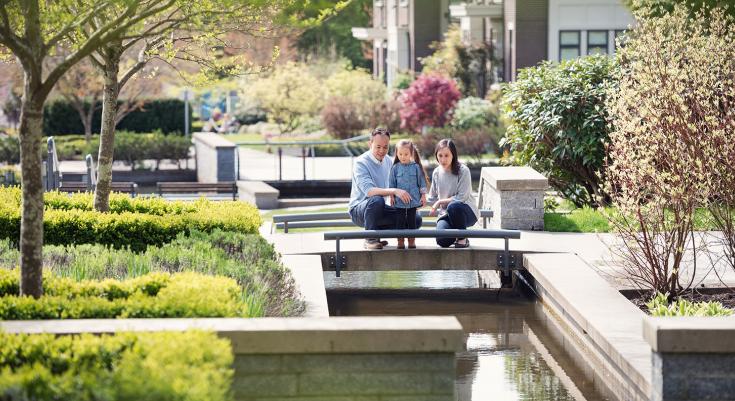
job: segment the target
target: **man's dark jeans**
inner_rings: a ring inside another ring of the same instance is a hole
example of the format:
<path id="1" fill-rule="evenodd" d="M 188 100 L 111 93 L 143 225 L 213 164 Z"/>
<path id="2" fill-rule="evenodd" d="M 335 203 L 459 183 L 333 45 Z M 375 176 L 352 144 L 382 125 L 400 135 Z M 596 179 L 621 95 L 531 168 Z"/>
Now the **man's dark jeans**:
<path id="1" fill-rule="evenodd" d="M 437 229 L 465 229 L 469 226 L 473 225 L 477 222 L 477 218 L 470 206 L 460 201 L 452 201 L 447 208 L 447 213 L 437 220 Z M 437 238 L 436 241 L 438 245 L 445 248 L 450 246 L 455 242 L 456 238 Z"/>
<path id="2" fill-rule="evenodd" d="M 349 212 L 352 220 L 355 224 L 368 230 L 378 230 L 395 229 L 397 226 L 397 219 L 399 210 L 392 206 L 386 205 L 383 196 L 372 196 L 354 206 Z M 422 222 L 422 218 L 416 214 L 416 227 L 420 229 Z"/>

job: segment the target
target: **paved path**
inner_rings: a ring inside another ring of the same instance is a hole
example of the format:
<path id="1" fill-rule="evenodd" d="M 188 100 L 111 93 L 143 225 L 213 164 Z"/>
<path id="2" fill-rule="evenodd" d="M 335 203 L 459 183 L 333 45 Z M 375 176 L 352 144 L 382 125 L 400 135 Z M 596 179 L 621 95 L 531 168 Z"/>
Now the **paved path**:
<path id="1" fill-rule="evenodd" d="M 613 234 L 559 233 L 523 231 L 520 239 L 510 241 L 510 250 L 539 253 L 572 253 L 577 255 L 609 282 L 619 289 L 627 289 L 636 288 L 624 278 L 624 271 L 607 245 L 615 243 Z M 271 234 L 264 228 L 262 232 L 268 240 L 274 243 L 278 251 L 285 255 L 324 252 L 334 252 L 335 246 L 334 241 L 323 241 L 323 233 L 305 233 Z M 697 287 L 723 287 L 717 275 L 701 266 L 708 266 L 709 262 L 706 256 L 698 255 L 698 267 L 694 282 Z M 473 248 L 502 249 L 502 241 L 491 239 L 471 239 Z M 363 250 L 361 240 L 344 240 L 342 244 L 343 251 L 354 251 Z M 719 273 L 724 282 L 731 286 L 735 286 L 735 272 L 721 267 Z M 428 238 L 418 238 L 416 242 L 419 248 L 436 248 L 435 240 Z M 693 263 L 688 263 L 685 274 L 692 269 Z M 390 247 L 395 247 L 395 239 L 390 239 Z"/>
<path id="2" fill-rule="evenodd" d="M 239 147 L 240 179 L 257 180 L 278 180 L 278 157 L 276 153 L 269 153 L 244 147 Z M 306 179 L 335 180 L 351 180 L 353 157 L 307 157 L 305 166 L 306 170 Z M 282 180 L 303 180 L 304 161 L 301 157 L 282 155 Z"/>

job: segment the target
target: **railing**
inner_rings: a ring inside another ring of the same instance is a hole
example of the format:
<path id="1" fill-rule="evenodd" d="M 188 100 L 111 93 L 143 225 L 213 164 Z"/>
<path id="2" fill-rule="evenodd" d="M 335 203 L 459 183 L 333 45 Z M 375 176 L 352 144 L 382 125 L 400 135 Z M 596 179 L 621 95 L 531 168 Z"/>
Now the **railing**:
<path id="1" fill-rule="evenodd" d="M 236 146 L 273 146 L 277 147 L 278 163 L 278 180 L 281 181 L 283 176 L 282 159 L 284 147 L 301 147 L 302 169 L 303 180 L 307 180 L 306 173 L 306 162 L 307 152 L 313 160 L 315 156 L 315 147 L 322 145 L 341 145 L 345 152 L 345 155 L 351 157 L 357 156 L 348 145 L 351 143 L 362 142 L 370 139 L 370 135 L 362 135 L 342 140 L 328 140 L 306 141 L 247 141 L 235 142 Z M 238 181 L 240 178 L 240 164 L 238 159 Z"/>
<path id="2" fill-rule="evenodd" d="M 274 215 L 272 219 L 276 229 L 283 229 L 284 233 L 288 233 L 289 229 L 298 228 L 346 227 L 355 225 L 350 219 L 349 212 L 328 212 L 324 213 L 313 213 L 282 215 Z M 479 210 L 483 224 L 483 228 L 487 228 L 487 220 L 493 217 L 493 211 L 485 209 Z M 420 216 L 425 217 L 429 216 L 429 210 L 418 210 Z M 435 222 L 426 221 L 422 224 L 426 227 L 437 226 Z"/>
<path id="3" fill-rule="evenodd" d="M 46 191 L 51 191 L 59 188 L 61 181 L 61 174 L 59 168 L 59 161 L 57 155 L 54 138 L 50 136 L 47 140 L 47 158 L 45 163 L 44 161 L 45 187 Z"/>
<path id="4" fill-rule="evenodd" d="M 504 249 L 502 255 L 502 263 L 504 276 L 510 274 L 510 262 L 509 239 L 520 239 L 520 231 L 514 230 L 468 230 L 447 229 L 443 230 L 370 230 L 339 232 L 330 232 L 324 233 L 324 240 L 336 240 L 335 265 L 336 276 L 340 277 L 342 262 L 342 257 L 340 247 L 340 240 L 357 239 L 401 238 L 411 237 L 414 238 L 479 238 L 504 239 Z"/>

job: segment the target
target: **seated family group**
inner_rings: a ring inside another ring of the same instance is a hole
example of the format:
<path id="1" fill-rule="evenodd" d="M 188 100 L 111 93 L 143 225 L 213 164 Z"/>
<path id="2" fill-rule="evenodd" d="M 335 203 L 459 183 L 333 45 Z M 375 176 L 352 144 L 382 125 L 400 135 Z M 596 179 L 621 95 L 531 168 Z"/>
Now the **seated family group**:
<path id="1" fill-rule="evenodd" d="M 394 158 L 387 157 L 390 145 L 390 132 L 383 128 L 376 128 L 371 132 L 370 149 L 356 159 L 353 172 L 349 213 L 354 224 L 369 230 L 404 229 L 419 229 L 423 220 L 416 212 L 418 208 L 431 205 L 430 215 L 439 216 L 436 229 L 464 229 L 475 224 L 479 218 L 479 212 L 472 192 L 469 168 L 459 162 L 455 144 L 449 139 L 443 139 L 436 145 L 434 154 L 438 163 L 432 174 L 430 189 L 426 190 L 429 181 L 421 162 L 419 152 L 410 140 L 402 140 L 397 143 Z M 454 246 L 458 248 L 469 247 L 469 240 L 465 238 L 437 238 L 437 244 L 442 247 Z M 366 239 L 365 249 L 381 249 L 388 243 L 379 239 Z M 406 246 L 404 238 L 399 238 L 397 247 L 402 250 Z M 415 248 L 415 238 L 408 238 L 408 248 Z M 385 196 L 389 198 L 391 204 L 386 204 Z"/>

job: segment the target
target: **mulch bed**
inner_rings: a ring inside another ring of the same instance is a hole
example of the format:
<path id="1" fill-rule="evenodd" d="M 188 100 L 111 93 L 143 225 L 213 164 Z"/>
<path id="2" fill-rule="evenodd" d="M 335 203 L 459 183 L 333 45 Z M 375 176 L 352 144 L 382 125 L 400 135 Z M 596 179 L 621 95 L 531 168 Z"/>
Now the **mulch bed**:
<path id="1" fill-rule="evenodd" d="M 721 289 L 707 289 L 706 291 L 692 290 L 685 293 L 680 296 L 680 299 L 685 299 L 692 302 L 706 302 L 715 301 L 719 302 L 724 306 L 731 309 L 735 309 L 735 289 L 732 290 L 723 288 Z M 651 299 L 652 295 L 650 292 L 624 292 L 623 294 L 639 308 L 646 313 L 648 313 L 648 309 L 645 304 Z"/>

